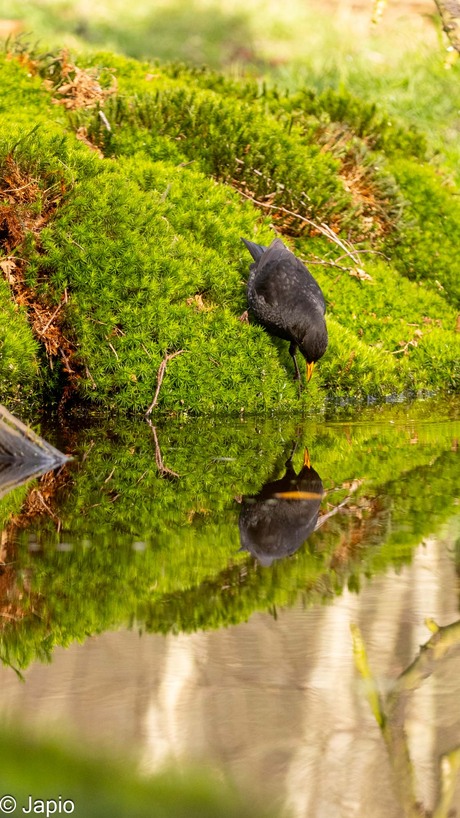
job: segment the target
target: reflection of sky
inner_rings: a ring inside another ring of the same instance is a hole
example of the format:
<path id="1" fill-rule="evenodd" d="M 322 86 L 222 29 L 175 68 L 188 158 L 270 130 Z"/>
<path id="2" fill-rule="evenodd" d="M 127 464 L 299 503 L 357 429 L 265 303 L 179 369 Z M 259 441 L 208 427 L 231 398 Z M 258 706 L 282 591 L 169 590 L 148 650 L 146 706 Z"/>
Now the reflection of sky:
<path id="1" fill-rule="evenodd" d="M 52 666 L 36 664 L 25 671 L 26 684 L 21 684 L 10 669 L 1 669 L 2 699 L 0 713 L 20 718 L 29 726 L 46 725 L 62 734 L 63 726 L 81 742 L 136 752 L 142 770 L 153 771 L 172 758 L 175 763 L 207 759 L 213 768 L 223 769 L 242 786 L 268 800 L 288 805 L 296 818 L 351 815 L 379 818 L 402 818 L 386 748 L 364 696 L 363 685 L 354 667 L 349 626 L 356 623 L 362 630 L 371 668 L 384 694 L 431 636 L 423 622 L 430 617 L 442 626 L 458 619 L 458 586 L 451 550 L 460 533 L 459 516 L 443 527 L 439 538 L 428 538 L 417 548 L 412 565 L 369 581 L 359 595 L 346 591 L 328 606 L 279 610 L 277 620 L 268 614 L 254 614 L 248 623 L 214 631 L 175 636 L 143 635 L 123 630 L 88 639 L 85 644 L 56 650 Z M 460 743 L 460 656 L 455 646 L 427 680 L 408 698 L 405 724 L 419 795 L 427 809 L 433 808 L 439 785 L 438 756 Z M 460 808 L 459 790 L 452 806 Z"/>

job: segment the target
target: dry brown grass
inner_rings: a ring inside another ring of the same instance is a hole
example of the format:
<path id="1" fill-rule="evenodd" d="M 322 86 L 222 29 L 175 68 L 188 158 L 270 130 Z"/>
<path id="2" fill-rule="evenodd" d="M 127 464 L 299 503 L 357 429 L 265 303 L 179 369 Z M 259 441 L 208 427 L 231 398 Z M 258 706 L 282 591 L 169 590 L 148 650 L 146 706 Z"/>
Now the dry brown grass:
<path id="1" fill-rule="evenodd" d="M 25 264 L 20 254 L 20 248 L 27 234 L 31 232 L 39 243 L 39 234 L 54 214 L 66 191 L 63 183 L 53 183 L 45 190 L 32 175 L 21 169 L 13 156 L 8 155 L 0 172 L 0 192 L 2 199 L 0 206 L 0 248 L 5 255 L 0 262 L 0 269 L 10 288 L 13 299 L 17 305 L 26 309 L 34 334 L 44 347 L 52 369 L 54 360 L 59 356 L 62 360 L 64 369 L 70 376 L 75 374 L 70 362 L 75 347 L 63 332 L 63 307 L 68 301 L 68 295 L 66 290 L 59 305 L 48 303 L 45 297 L 39 295 L 25 281 Z"/>

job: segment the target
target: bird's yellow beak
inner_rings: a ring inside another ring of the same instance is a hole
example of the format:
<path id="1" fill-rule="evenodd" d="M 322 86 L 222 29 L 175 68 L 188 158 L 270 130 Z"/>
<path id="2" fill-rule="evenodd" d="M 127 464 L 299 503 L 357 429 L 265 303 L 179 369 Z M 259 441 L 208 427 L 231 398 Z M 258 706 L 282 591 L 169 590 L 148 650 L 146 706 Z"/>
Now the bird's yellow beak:
<path id="1" fill-rule="evenodd" d="M 303 466 L 309 468 L 311 467 L 311 465 L 309 453 L 307 448 L 305 448 L 304 453 Z"/>
<path id="2" fill-rule="evenodd" d="M 307 382 L 311 379 L 313 372 L 314 366 L 314 362 L 307 362 L 306 367 L 307 378 Z"/>

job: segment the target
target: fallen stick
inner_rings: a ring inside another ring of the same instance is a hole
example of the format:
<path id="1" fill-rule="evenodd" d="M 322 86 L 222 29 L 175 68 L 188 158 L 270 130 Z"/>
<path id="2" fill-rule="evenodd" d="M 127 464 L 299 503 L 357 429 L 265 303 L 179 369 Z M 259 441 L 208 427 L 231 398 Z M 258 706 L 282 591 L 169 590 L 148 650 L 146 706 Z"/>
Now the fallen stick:
<path id="1" fill-rule="evenodd" d="M 183 353 L 185 351 L 182 349 L 171 353 L 167 354 L 162 361 L 158 370 L 157 377 L 157 386 L 155 394 L 152 402 L 145 414 L 145 417 L 148 417 L 157 404 L 159 394 L 168 361 Z"/>

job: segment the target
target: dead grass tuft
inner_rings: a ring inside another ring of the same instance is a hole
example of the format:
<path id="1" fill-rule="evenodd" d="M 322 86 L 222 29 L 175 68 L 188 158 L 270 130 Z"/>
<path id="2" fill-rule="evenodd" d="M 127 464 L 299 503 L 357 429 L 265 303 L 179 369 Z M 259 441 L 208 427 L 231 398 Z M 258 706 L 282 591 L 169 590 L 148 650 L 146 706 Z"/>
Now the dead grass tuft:
<path id="1" fill-rule="evenodd" d="M 398 205 L 390 195 L 388 190 L 384 190 L 382 181 L 375 173 L 375 169 L 365 159 L 365 151 L 372 146 L 364 135 L 358 142 L 355 141 L 351 129 L 342 124 L 330 123 L 318 133 L 318 138 L 322 145 L 322 150 L 332 153 L 340 162 L 339 175 L 345 188 L 350 195 L 356 216 L 356 224 L 359 225 L 360 235 L 355 236 L 355 241 L 365 240 L 371 234 L 375 237 L 382 238 L 394 229 L 400 214 Z"/>
<path id="2" fill-rule="evenodd" d="M 97 68 L 81 69 L 69 60 L 68 52 L 64 49 L 48 68 L 48 72 L 52 71 L 51 77 L 44 80 L 44 85 L 47 90 L 57 95 L 51 100 L 55 104 L 64 106 L 68 110 L 89 109 L 104 105 L 106 98 L 117 92 L 117 83 L 115 78 L 112 74 L 112 86 L 104 89 L 99 82 L 99 74 Z"/>
<path id="3" fill-rule="evenodd" d="M 50 367 L 53 368 L 53 362 L 58 356 L 62 359 L 64 371 L 75 378 L 75 372 L 70 362 L 75 349 L 72 343 L 65 335 L 63 329 L 63 306 L 68 303 L 68 295 L 66 290 L 59 305 L 50 304 L 44 296 L 40 296 L 25 281 L 25 262 L 16 252 L 30 232 L 38 239 L 40 233 L 53 215 L 65 192 L 64 184 L 55 183 L 44 191 L 33 176 L 19 167 L 13 156 L 9 155 L 5 160 L 3 168 L 0 172 L 0 248 L 5 255 L 0 262 L 0 270 L 10 287 L 13 299 L 17 305 L 26 309 L 34 334 L 45 348 Z"/>

